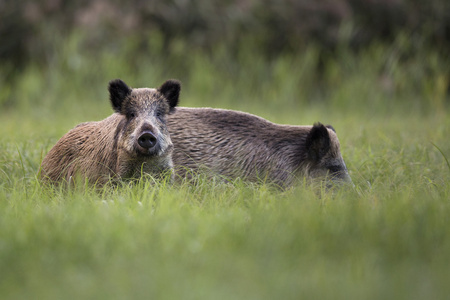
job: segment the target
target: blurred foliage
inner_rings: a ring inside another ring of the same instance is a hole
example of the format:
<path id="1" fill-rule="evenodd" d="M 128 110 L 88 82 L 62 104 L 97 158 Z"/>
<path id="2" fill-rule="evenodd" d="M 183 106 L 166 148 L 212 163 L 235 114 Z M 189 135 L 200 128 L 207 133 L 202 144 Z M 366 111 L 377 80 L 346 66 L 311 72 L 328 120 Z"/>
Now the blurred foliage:
<path id="1" fill-rule="evenodd" d="M 340 44 L 348 44 L 354 50 L 364 48 L 378 41 L 392 42 L 399 32 L 408 32 L 411 38 L 448 52 L 450 45 L 450 2 L 439 0 L 322 0 L 318 1 L 304 0 L 234 0 L 220 1 L 198 0 L 158 0 L 154 1 L 132 0 L 128 1 L 118 0 L 113 1 L 97 0 L 92 1 L 32 0 L 12 1 L 0 0 L 0 32 L 2 39 L 0 47 L 0 60 L 20 65 L 31 60 L 49 60 L 56 50 L 50 47 L 55 38 L 64 36 L 75 29 L 83 30 L 86 34 L 85 46 L 94 49 L 99 45 L 107 44 L 112 47 L 125 36 L 136 35 L 141 38 L 136 51 L 154 51 L 147 42 L 156 32 L 164 40 L 163 49 L 167 54 L 176 41 L 181 39 L 193 47 L 211 51 L 218 43 L 227 45 L 229 51 L 239 51 L 242 43 L 252 43 L 260 51 L 266 54 L 275 55 L 281 52 L 298 52 L 311 43 L 317 44 L 321 50 L 333 54 Z"/>
<path id="2" fill-rule="evenodd" d="M 205 98 L 211 98 L 219 92 L 229 99 L 238 98 L 241 87 L 262 96 L 269 94 L 274 100 L 280 95 L 272 91 L 279 90 L 290 102 L 320 101 L 324 99 L 348 107 L 361 100 L 389 102 L 397 93 L 410 94 L 412 106 L 426 107 L 432 105 L 439 109 L 448 104 L 450 69 L 450 2 L 439 0 L 257 0 L 234 0 L 220 1 L 198 0 L 116 1 L 96 0 L 91 1 L 33 0 L 11 1 L 0 0 L 0 37 L 0 106 L 27 104 L 37 101 L 54 105 L 72 89 L 80 89 L 86 84 L 104 87 L 107 80 L 120 76 L 137 86 L 157 82 L 166 77 L 178 77 Z M 83 95 L 83 91 L 77 90 L 77 96 Z M 235 91 L 226 91 L 230 86 Z"/>

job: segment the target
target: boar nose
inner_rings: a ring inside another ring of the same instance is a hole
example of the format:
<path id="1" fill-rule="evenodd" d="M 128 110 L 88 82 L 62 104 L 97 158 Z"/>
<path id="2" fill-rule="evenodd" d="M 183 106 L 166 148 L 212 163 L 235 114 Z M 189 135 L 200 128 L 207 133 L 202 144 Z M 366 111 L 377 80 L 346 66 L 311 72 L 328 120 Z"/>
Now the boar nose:
<path id="1" fill-rule="evenodd" d="M 142 133 L 138 139 L 138 143 L 142 148 L 146 149 L 150 149 L 154 147 L 157 143 L 157 140 L 153 133 L 147 131 L 147 132 Z"/>

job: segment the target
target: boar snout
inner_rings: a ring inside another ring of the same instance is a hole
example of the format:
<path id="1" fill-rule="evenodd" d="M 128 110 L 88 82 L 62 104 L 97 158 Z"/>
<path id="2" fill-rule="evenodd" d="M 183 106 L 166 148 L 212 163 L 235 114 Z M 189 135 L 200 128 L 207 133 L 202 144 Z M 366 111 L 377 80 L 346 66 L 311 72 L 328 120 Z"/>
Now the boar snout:
<path id="1" fill-rule="evenodd" d="M 153 148 L 157 145 L 157 139 L 153 133 L 149 131 L 145 131 L 139 136 L 138 141 L 139 146 L 146 150 L 149 150 Z"/>

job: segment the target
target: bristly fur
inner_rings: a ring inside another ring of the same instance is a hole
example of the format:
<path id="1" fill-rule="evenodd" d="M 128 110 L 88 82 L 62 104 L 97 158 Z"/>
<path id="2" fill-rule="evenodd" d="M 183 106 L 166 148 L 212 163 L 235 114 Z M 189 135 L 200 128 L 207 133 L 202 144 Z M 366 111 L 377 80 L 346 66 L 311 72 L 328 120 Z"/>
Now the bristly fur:
<path id="1" fill-rule="evenodd" d="M 342 169 L 346 170 L 340 153 L 338 139 L 333 131 L 318 122 L 313 126 L 296 126 L 275 124 L 257 116 L 242 112 L 220 109 L 178 107 L 176 113 L 168 116 L 168 124 L 174 146 L 173 158 L 177 176 L 184 177 L 192 173 L 205 170 L 209 174 L 217 175 L 232 179 L 241 178 L 251 181 L 267 180 L 281 186 L 291 186 L 296 178 L 306 176 L 310 177 L 325 176 L 328 171 L 326 164 L 332 161 L 334 165 L 342 159 Z"/>
<path id="2" fill-rule="evenodd" d="M 329 125 L 325 125 L 325 127 L 332 130 L 332 131 L 336 133 L 336 132 L 335 128 L 331 125 L 327 124 Z"/>

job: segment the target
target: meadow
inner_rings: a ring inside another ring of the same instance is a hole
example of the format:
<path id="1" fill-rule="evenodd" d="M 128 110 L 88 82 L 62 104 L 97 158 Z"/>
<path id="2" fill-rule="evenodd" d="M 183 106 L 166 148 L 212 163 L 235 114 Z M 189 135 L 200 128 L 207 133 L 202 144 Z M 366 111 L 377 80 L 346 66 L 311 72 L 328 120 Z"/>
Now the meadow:
<path id="1" fill-rule="evenodd" d="M 0 97 L 0 299 L 446 299 L 450 293 L 450 202 L 450 125 L 448 91 L 448 61 L 429 49 L 411 54 L 402 36 L 391 46 L 375 45 L 357 54 L 342 48 L 335 59 L 326 61 L 326 68 L 319 75 L 315 70 L 319 52 L 312 46 L 300 53 L 268 59 L 257 54 L 257 49 L 243 48 L 237 58 L 230 58 L 226 50 L 219 47 L 211 54 L 200 53 L 182 43 L 175 45 L 170 58 L 153 54 L 134 56 L 123 47 L 90 53 L 79 48 L 78 35 L 58 44 L 58 51 L 46 65 L 30 64 L 11 82 L 2 74 Z M 228 108 L 246 111 L 283 124 L 311 124 L 317 121 L 333 125 L 337 130 L 343 155 L 355 186 L 328 191 L 304 184 L 282 191 L 264 184 L 252 184 L 239 180 L 229 183 L 201 178 L 195 184 L 156 182 L 149 178 L 113 189 L 109 187 L 94 190 L 88 186 L 71 190 L 42 186 L 37 178 L 40 162 L 45 154 L 62 135 L 78 123 L 105 118 L 112 113 L 107 94 L 107 82 L 120 77 L 132 87 L 156 87 L 169 78 L 179 78 L 183 84 L 180 105 Z"/>

